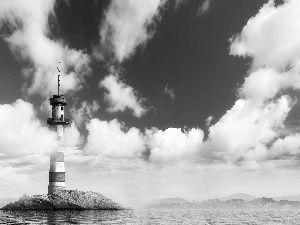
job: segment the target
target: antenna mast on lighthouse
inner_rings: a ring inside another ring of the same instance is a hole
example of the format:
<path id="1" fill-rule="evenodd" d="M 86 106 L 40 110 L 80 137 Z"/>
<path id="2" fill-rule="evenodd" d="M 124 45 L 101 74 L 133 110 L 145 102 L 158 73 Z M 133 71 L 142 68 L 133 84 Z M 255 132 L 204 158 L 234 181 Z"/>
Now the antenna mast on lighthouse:
<path id="1" fill-rule="evenodd" d="M 60 78 L 60 74 L 58 76 L 58 96 L 59 94 L 60 81 L 59 76 Z M 58 67 L 57 68 L 58 72 L 60 73 L 60 71 Z M 59 63 L 60 63 L 60 62 L 59 61 Z"/>

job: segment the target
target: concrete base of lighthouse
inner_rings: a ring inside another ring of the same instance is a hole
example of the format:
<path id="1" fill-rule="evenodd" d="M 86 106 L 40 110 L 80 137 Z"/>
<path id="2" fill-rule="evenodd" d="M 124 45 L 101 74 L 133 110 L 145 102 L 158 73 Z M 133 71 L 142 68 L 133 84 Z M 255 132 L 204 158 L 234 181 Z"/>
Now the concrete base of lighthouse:
<path id="1" fill-rule="evenodd" d="M 57 191 L 60 190 L 65 190 L 65 175 L 64 158 L 64 154 L 65 153 L 56 151 L 57 152 L 52 152 L 50 158 L 50 164 L 49 177 L 48 194 L 52 194 Z"/>

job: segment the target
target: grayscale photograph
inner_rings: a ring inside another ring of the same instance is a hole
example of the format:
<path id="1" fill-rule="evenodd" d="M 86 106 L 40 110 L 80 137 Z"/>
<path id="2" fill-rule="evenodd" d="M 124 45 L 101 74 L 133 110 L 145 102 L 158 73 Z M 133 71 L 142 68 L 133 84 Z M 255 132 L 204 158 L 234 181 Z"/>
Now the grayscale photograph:
<path id="1" fill-rule="evenodd" d="M 300 0 L 0 0 L 0 224 L 74 224 L 167 225 L 300 225 Z"/>

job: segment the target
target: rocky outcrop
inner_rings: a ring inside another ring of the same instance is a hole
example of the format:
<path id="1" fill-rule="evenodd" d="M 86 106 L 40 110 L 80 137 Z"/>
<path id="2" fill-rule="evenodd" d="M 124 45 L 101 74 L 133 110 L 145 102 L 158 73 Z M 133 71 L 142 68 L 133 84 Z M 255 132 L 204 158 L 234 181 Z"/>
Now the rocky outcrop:
<path id="1" fill-rule="evenodd" d="M 120 210 L 125 209 L 124 207 L 100 194 L 95 192 L 89 192 L 91 191 L 86 192 L 74 190 L 60 190 L 50 195 L 45 195 L 33 196 L 24 198 L 20 198 L 20 199 L 14 202 L 10 203 L 0 209 L 7 210 L 46 210 L 69 209 L 75 209 L 82 210 L 86 209 L 101 210 Z"/>

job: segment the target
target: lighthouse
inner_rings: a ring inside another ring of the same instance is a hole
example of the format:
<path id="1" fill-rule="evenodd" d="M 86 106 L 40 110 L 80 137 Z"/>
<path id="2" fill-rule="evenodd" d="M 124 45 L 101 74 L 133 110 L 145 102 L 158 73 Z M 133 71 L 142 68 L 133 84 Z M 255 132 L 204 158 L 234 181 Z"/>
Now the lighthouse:
<path id="1" fill-rule="evenodd" d="M 62 149 L 63 137 L 63 130 L 65 126 L 69 124 L 69 119 L 65 118 L 64 109 L 67 104 L 66 98 L 62 95 L 59 94 L 60 80 L 58 74 L 58 95 L 53 95 L 53 97 L 49 99 L 52 107 L 52 118 L 47 118 L 47 124 L 51 126 L 57 132 L 59 140 L 59 145 L 57 149 L 52 149 L 50 157 L 49 183 L 48 188 L 48 194 L 53 194 L 56 190 L 65 190 L 65 173 L 64 158 L 64 154 Z"/>

